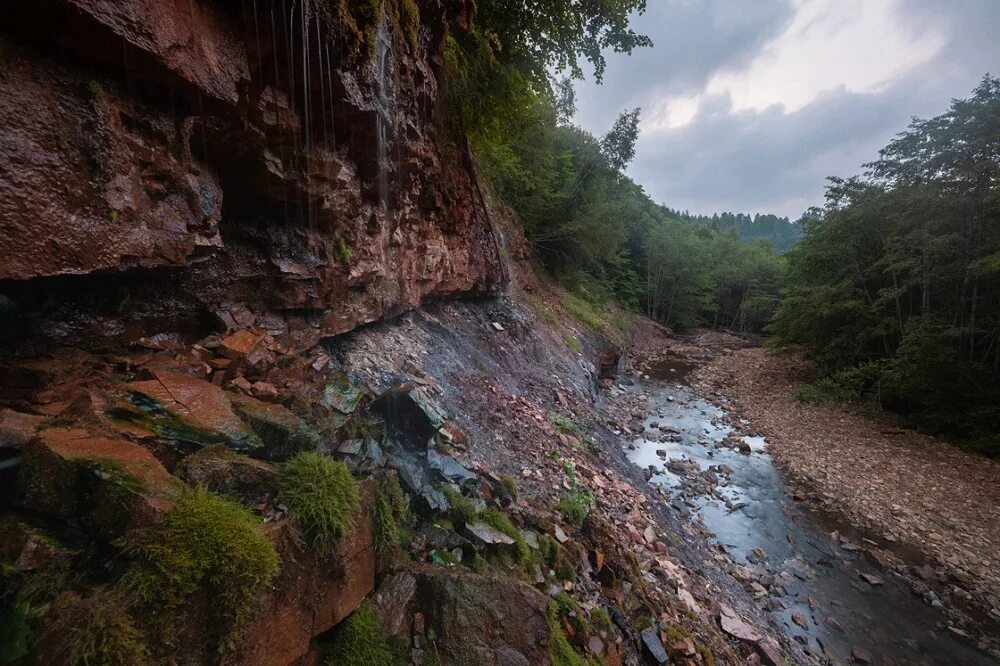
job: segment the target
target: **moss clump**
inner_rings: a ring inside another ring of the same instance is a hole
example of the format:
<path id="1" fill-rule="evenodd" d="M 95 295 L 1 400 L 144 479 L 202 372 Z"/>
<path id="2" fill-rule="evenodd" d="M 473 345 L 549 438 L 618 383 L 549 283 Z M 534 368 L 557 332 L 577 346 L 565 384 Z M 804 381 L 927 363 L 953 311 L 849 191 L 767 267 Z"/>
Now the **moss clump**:
<path id="1" fill-rule="evenodd" d="M 548 608 L 548 624 L 550 632 L 550 656 L 553 666 L 586 666 L 586 662 L 570 645 L 562 627 L 558 603 L 552 600 Z"/>
<path id="2" fill-rule="evenodd" d="M 364 602 L 337 628 L 325 662 L 329 666 L 396 666 L 404 661 L 398 649 L 385 638 L 380 619 L 368 603 Z"/>
<path id="3" fill-rule="evenodd" d="M 636 631 L 642 631 L 652 626 L 653 623 L 651 618 L 647 615 L 642 615 L 633 622 L 633 626 Z"/>
<path id="4" fill-rule="evenodd" d="M 329 548 L 333 539 L 343 534 L 359 501 L 358 485 L 350 471 L 344 463 L 323 455 L 311 452 L 301 452 L 282 465 L 279 476 L 279 498 L 296 517 L 301 528 L 317 549 L 324 550 Z"/>
<path id="5" fill-rule="evenodd" d="M 612 630 L 612 622 L 608 613 L 604 608 L 597 607 L 591 610 L 590 615 L 592 623 L 596 626 L 605 629 L 609 634 Z"/>
<path id="6" fill-rule="evenodd" d="M 498 489 L 502 498 L 508 499 L 512 502 L 516 502 L 519 497 L 519 490 L 517 480 L 512 476 L 506 475 L 501 478 L 501 483 Z"/>
<path id="7" fill-rule="evenodd" d="M 515 541 L 515 559 L 522 569 L 526 569 L 538 559 L 525 540 L 521 530 L 514 526 L 506 516 L 498 509 L 494 507 L 490 507 L 480 513 L 480 519 Z"/>
<path id="8" fill-rule="evenodd" d="M 336 255 L 338 260 L 342 263 L 347 264 L 353 259 L 353 251 L 349 244 L 345 240 L 341 239 L 336 248 Z"/>
<path id="9" fill-rule="evenodd" d="M 560 617 L 565 617 L 567 621 L 577 635 L 584 636 L 589 636 L 592 632 L 592 628 L 582 608 L 565 592 L 559 592 L 554 599 Z"/>
<path id="10" fill-rule="evenodd" d="M 464 523 L 474 522 L 477 518 L 478 511 L 472 501 L 464 497 L 457 488 L 447 485 L 442 488 L 443 492 L 450 505 L 452 516 Z"/>
<path id="11" fill-rule="evenodd" d="M 272 579 L 278 568 L 278 555 L 273 545 L 259 529 L 260 520 L 247 509 L 233 501 L 200 489 L 184 492 L 176 505 L 155 528 L 140 536 L 132 548 L 139 559 L 139 564 L 122 579 L 122 588 L 129 597 L 160 612 L 169 612 L 180 608 L 197 592 L 206 592 L 212 600 L 212 612 L 225 638 L 232 639 L 238 636 L 249 616 L 260 589 Z"/>
<path id="12" fill-rule="evenodd" d="M 404 492 L 400 486 L 396 475 L 391 473 L 385 476 L 383 484 L 377 492 L 374 510 L 374 526 L 376 550 L 381 555 L 389 554 L 400 545 L 406 545 L 413 539 L 413 519 L 409 511 L 408 501 Z"/>
<path id="13" fill-rule="evenodd" d="M 563 340 L 567 347 L 573 352 L 577 354 L 582 353 L 582 346 L 578 339 L 574 336 L 568 333 L 563 333 Z"/>
<path id="14" fill-rule="evenodd" d="M 60 610 L 59 616 L 42 639 L 63 642 L 61 653 L 65 656 L 65 663 L 74 666 L 97 664 L 111 666 L 129 666 L 152 662 L 145 635 L 136 625 L 126 610 L 127 604 L 116 592 L 102 590 L 87 598 L 75 600 Z"/>
<path id="15" fill-rule="evenodd" d="M 391 504 L 386 494 L 379 490 L 376 494 L 373 519 L 374 527 L 374 537 L 376 552 L 380 555 L 389 555 L 398 545 L 400 540 L 399 528 L 394 515 Z"/>

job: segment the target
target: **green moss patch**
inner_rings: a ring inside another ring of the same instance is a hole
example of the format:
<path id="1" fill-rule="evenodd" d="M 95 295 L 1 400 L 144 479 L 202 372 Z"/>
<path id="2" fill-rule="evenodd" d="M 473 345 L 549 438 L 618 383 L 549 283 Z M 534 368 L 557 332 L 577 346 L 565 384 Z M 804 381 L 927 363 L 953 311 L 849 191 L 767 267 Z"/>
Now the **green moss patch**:
<path id="1" fill-rule="evenodd" d="M 297 519 L 302 530 L 316 548 L 323 550 L 329 547 L 333 539 L 342 535 L 347 528 L 352 515 L 359 503 L 358 485 L 350 471 L 344 463 L 318 453 L 303 452 L 296 455 L 281 466 L 279 477 L 279 499 Z"/>
<path id="2" fill-rule="evenodd" d="M 235 502 L 200 489 L 194 489 L 185 493 L 160 524 L 139 537 L 132 547 L 140 562 L 122 581 L 123 589 L 135 599 L 158 612 L 168 612 L 181 608 L 195 593 L 204 592 L 212 597 L 211 611 L 227 639 L 238 636 L 262 587 L 272 579 L 278 568 L 278 555 L 273 545 L 259 529 L 260 520 L 248 510 Z"/>
<path id="3" fill-rule="evenodd" d="M 152 662 L 145 635 L 137 626 L 126 610 L 127 604 L 112 591 L 100 591 L 88 598 L 75 600 L 60 609 L 58 618 L 48 632 L 53 640 L 63 643 L 61 652 L 65 657 L 65 663 L 74 666 L 87 666 L 94 664 L 113 666 L 131 666 L 135 664 L 147 664 Z"/>
<path id="4" fill-rule="evenodd" d="M 557 601 L 551 601 L 548 611 L 548 624 L 550 632 L 550 656 L 553 666 L 586 666 L 586 660 L 576 652 L 569 643 L 563 628 Z"/>
<path id="5" fill-rule="evenodd" d="M 328 666 L 397 666 L 404 663 L 404 656 L 398 646 L 386 639 L 379 617 L 368 603 L 364 602 L 345 620 L 336 629 L 324 663 Z"/>

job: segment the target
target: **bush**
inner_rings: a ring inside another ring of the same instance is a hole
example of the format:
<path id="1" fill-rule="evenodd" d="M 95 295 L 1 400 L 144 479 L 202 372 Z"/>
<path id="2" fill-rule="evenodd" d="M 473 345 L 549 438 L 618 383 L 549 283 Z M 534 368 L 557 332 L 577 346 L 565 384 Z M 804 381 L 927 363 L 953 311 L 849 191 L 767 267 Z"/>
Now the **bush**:
<path id="1" fill-rule="evenodd" d="M 278 568 L 278 555 L 273 545 L 259 529 L 260 520 L 248 510 L 235 502 L 201 489 L 194 489 L 186 492 L 159 525 L 140 537 L 132 547 L 139 559 L 139 565 L 122 579 L 123 589 L 136 600 L 153 606 L 159 611 L 170 611 L 183 605 L 191 596 L 200 591 L 208 592 L 213 601 L 211 607 L 218 621 L 228 628 L 228 639 L 237 636 L 246 620 L 261 588 L 272 579 Z"/>
<path id="2" fill-rule="evenodd" d="M 380 619 L 368 603 L 364 602 L 337 628 L 325 662 L 329 666 L 395 666 L 403 662 L 403 655 L 385 638 Z"/>
<path id="3" fill-rule="evenodd" d="M 350 471 L 344 463 L 314 452 L 300 452 L 281 466 L 279 478 L 279 497 L 295 517 L 303 531 L 317 549 L 324 550 L 329 548 L 333 539 L 342 535 L 359 503 L 358 485 Z"/>

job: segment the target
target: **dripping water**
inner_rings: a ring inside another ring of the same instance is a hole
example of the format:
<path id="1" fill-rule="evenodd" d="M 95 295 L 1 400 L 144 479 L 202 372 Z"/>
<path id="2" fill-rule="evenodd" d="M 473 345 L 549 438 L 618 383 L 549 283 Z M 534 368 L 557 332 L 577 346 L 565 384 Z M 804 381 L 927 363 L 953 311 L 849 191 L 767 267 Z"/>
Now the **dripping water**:
<path id="1" fill-rule="evenodd" d="M 378 175 L 378 186 L 379 200 L 383 210 L 388 210 L 389 170 L 389 135 L 391 127 L 394 96 L 390 78 L 392 64 L 391 60 L 392 52 L 391 32 L 383 11 L 383 17 L 377 32 L 375 74 L 377 87 L 376 112 L 376 159 Z"/>

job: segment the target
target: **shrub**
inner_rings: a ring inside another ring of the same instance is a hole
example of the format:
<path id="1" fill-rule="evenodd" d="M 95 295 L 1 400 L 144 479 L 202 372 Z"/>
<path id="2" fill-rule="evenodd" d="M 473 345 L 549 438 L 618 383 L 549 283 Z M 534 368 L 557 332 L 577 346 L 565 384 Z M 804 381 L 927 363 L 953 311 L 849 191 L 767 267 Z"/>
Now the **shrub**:
<path id="1" fill-rule="evenodd" d="M 260 520 L 247 509 L 233 501 L 200 489 L 186 491 L 161 523 L 139 538 L 132 547 L 140 563 L 122 579 L 123 589 L 138 601 L 152 605 L 159 611 L 168 611 L 181 607 L 195 592 L 204 591 L 211 595 L 213 612 L 220 623 L 228 628 L 227 637 L 231 639 L 238 635 L 262 586 L 271 580 L 278 568 L 278 555 L 273 545 L 259 529 Z"/>
<path id="2" fill-rule="evenodd" d="M 364 602 L 337 628 L 325 662 L 329 666 L 395 666 L 403 662 L 398 650 L 385 638 L 380 619 L 368 603 Z"/>
<path id="3" fill-rule="evenodd" d="M 13 663 L 27 656 L 35 641 L 35 633 L 33 625 L 38 618 L 38 611 L 32 608 L 30 602 L 20 600 L 0 616 L 0 663 Z"/>
<path id="4" fill-rule="evenodd" d="M 324 550 L 329 548 L 333 539 L 343 534 L 359 501 L 359 493 L 357 483 L 350 471 L 344 463 L 314 452 L 300 452 L 281 466 L 279 478 L 279 498 L 297 519 L 303 531 L 317 549 Z"/>

